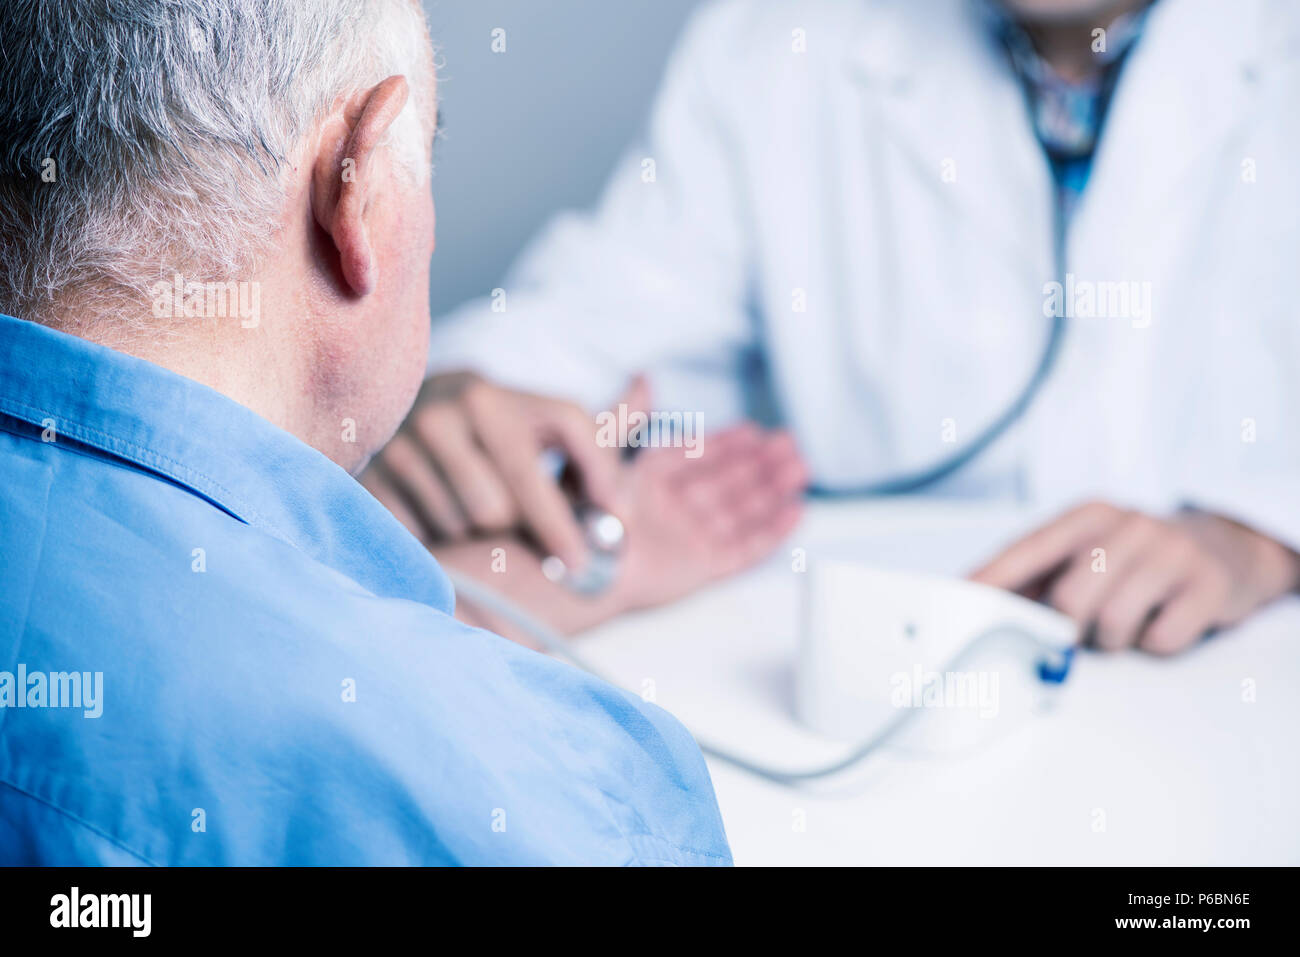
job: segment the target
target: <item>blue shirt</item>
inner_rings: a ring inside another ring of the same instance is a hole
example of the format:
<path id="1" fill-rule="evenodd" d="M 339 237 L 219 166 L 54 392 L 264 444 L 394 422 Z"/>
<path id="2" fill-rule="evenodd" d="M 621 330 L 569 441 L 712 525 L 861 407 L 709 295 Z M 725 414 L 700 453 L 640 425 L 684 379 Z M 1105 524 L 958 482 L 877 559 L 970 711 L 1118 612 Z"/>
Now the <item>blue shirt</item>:
<path id="1" fill-rule="evenodd" d="M 430 555 L 348 474 L 319 453 L 221 394 L 162 368 L 35 324 L 0 315 L 0 864 L 727 864 L 730 856 L 707 770 L 692 737 L 665 711 L 561 663 L 454 620 L 450 583 Z"/>

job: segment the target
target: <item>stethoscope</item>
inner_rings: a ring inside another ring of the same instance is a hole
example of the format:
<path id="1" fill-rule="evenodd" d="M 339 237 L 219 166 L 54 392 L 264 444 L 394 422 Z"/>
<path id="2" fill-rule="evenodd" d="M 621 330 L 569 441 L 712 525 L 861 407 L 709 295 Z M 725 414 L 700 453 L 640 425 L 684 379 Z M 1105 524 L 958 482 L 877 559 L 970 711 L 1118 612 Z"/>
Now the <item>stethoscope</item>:
<path id="1" fill-rule="evenodd" d="M 923 470 L 862 485 L 849 487 L 814 484 L 809 491 L 815 496 L 832 498 L 844 497 L 905 495 L 919 492 L 942 481 L 964 467 L 987 450 L 1022 418 L 1046 382 L 1058 356 L 1065 333 L 1065 318 L 1058 315 L 1053 318 L 1046 343 L 1034 371 L 1019 394 L 975 439 L 943 461 Z"/>
<path id="2" fill-rule="evenodd" d="M 817 496 L 832 497 L 911 494 L 926 489 L 944 480 L 973 461 L 1004 435 L 1023 417 L 1044 386 L 1058 358 L 1066 330 L 1065 316 L 1059 314 L 1054 316 L 1039 360 L 1021 392 L 975 439 L 943 461 L 917 472 L 850 487 L 814 485 L 811 491 Z M 1052 206 L 1053 260 L 1058 282 L 1064 285 L 1066 277 L 1067 217 L 1064 198 L 1056 185 Z M 1099 95 L 1108 104 L 1115 91 L 1119 75 L 1118 68 L 1107 73 Z M 1033 93 L 1026 79 L 1017 71 L 1031 124 L 1034 111 Z"/>
<path id="3" fill-rule="evenodd" d="M 813 484 L 810 493 L 820 497 L 882 496 L 911 494 L 924 490 L 942 481 L 966 466 L 988 449 L 1021 420 L 1045 385 L 1060 353 L 1066 330 L 1065 316 L 1057 312 L 1053 317 L 1041 355 L 1033 371 L 1020 392 L 1009 405 L 966 446 L 926 469 L 856 486 L 832 486 Z M 1064 285 L 1066 273 L 1067 218 L 1064 199 L 1055 183 L 1052 210 L 1053 262 L 1058 281 Z M 1022 90 L 1032 122 L 1032 93 L 1022 80 Z M 1107 94 L 1114 91 L 1112 78 Z"/>
<path id="4" fill-rule="evenodd" d="M 828 497 L 900 495 L 920 491 L 948 477 L 982 454 L 1023 416 L 1046 381 L 1060 351 L 1065 331 L 1064 317 L 1054 317 L 1047 340 L 1032 375 L 1014 401 L 967 446 L 929 469 L 850 488 L 815 487 L 813 494 Z M 570 574 L 555 557 L 543 560 L 543 573 L 579 593 L 598 594 L 617 573 L 618 559 L 627 535 L 620 519 L 589 504 L 574 509 L 590 548 L 591 562 L 579 575 Z M 831 763 L 800 769 L 772 767 L 696 738 L 702 752 L 752 775 L 790 787 L 837 775 L 862 763 L 900 733 L 919 711 L 905 708 L 898 715 Z M 476 580 L 445 567 L 457 594 L 488 610 L 529 636 L 548 652 L 605 681 L 617 685 L 575 651 L 568 640 L 505 597 Z M 997 627 L 979 634 L 940 671 L 954 671 L 987 643 L 1012 641 L 1024 648 L 1043 684 L 1060 685 L 1069 672 L 1074 649 L 1055 650 L 1019 628 Z M 1063 262 L 1063 230 L 1057 226 L 1056 262 Z M 1064 221 L 1058 210 L 1058 224 Z"/>
<path id="5" fill-rule="evenodd" d="M 821 497 L 879 496 L 912 494 L 933 486 L 959 471 L 987 450 L 1023 417 L 1048 380 L 1060 352 L 1065 334 L 1065 317 L 1059 314 L 1053 317 L 1043 350 L 1028 380 L 1014 400 L 965 447 L 926 469 L 852 487 L 813 485 L 811 494 Z M 848 750 L 841 758 L 817 767 L 789 769 L 768 766 L 696 738 L 702 752 L 753 775 L 789 787 L 840 774 L 862 763 L 900 733 L 918 711 L 904 708 L 896 717 Z M 543 561 L 543 574 L 582 593 L 596 593 L 616 574 L 618 557 L 625 543 L 625 527 L 617 517 L 587 504 L 574 509 L 592 552 L 591 564 L 578 576 L 566 570 L 557 558 L 548 558 Z M 617 685 L 575 651 L 568 640 L 494 590 L 450 569 L 445 569 L 457 593 L 496 614 L 538 642 L 548 652 L 605 681 Z M 989 642 L 1012 640 L 1025 648 L 1042 683 L 1055 686 L 1063 682 L 1072 663 L 1073 649 L 1055 650 L 1019 628 L 994 627 L 978 635 L 941 670 L 953 671 Z M 1058 277 L 1064 278 L 1066 218 L 1062 198 L 1058 195 L 1053 205 L 1054 261 Z"/>

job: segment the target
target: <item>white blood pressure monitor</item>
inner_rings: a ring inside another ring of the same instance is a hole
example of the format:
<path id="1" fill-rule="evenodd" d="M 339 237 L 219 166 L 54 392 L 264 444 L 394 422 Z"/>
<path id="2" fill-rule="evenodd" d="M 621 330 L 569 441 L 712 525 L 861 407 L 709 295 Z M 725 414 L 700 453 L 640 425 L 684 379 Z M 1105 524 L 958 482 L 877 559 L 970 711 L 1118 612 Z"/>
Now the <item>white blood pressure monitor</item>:
<path id="1" fill-rule="evenodd" d="M 901 712 L 920 711 L 899 740 L 930 750 L 953 750 L 971 746 L 1033 710 L 1047 686 L 1063 681 L 1079 631 L 1076 622 L 1042 605 L 993 587 L 966 581 L 888 570 L 846 561 L 817 560 L 808 569 L 796 677 L 797 717 L 813 731 L 836 739 L 855 740 L 894 721 Z"/>

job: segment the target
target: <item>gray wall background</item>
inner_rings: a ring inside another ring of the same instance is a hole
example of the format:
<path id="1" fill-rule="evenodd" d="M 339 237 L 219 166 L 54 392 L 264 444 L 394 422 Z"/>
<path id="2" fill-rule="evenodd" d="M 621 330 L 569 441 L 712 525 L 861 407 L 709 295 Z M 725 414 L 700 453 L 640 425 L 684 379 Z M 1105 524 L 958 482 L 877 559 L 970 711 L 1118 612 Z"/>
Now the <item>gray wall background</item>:
<path id="1" fill-rule="evenodd" d="M 444 134 L 435 151 L 434 190 L 438 216 L 438 246 L 432 265 L 431 304 L 435 318 L 468 299 L 488 294 L 532 235 L 559 209 L 592 206 L 618 157 L 642 129 L 666 59 L 689 13 L 701 0 L 423 0 L 439 57 Z M 506 30 L 506 53 L 491 52 L 492 30 Z"/>

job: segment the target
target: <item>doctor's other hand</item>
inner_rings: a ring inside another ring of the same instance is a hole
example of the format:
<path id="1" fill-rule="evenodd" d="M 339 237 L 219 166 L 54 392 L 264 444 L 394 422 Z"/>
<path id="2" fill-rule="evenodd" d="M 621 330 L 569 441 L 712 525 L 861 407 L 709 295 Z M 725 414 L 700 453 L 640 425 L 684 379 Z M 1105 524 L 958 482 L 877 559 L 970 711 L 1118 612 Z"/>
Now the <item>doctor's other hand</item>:
<path id="1" fill-rule="evenodd" d="M 495 386 L 470 372 L 437 374 L 426 381 L 410 415 L 395 436 L 361 475 L 361 483 L 427 546 L 524 528 L 546 552 L 560 556 L 570 567 L 580 567 L 587 559 L 586 542 L 558 480 L 540 466 L 543 450 L 557 449 L 566 455 L 585 497 L 604 508 L 614 509 L 620 469 L 619 450 L 598 445 L 594 418 L 576 404 Z"/>
<path id="2" fill-rule="evenodd" d="M 736 573 L 771 555 L 799 521 L 809 474 L 789 434 L 782 432 L 767 432 L 747 423 L 707 437 L 700 457 L 690 458 L 674 447 L 644 449 L 630 465 L 624 497 L 628 542 L 616 586 L 621 610 L 644 608 L 676 600 L 711 582 Z"/>
<path id="3" fill-rule="evenodd" d="M 1075 619 L 1095 647 L 1112 651 L 1134 646 L 1155 654 L 1173 654 L 1192 646 L 1210 630 L 1235 624 L 1266 603 L 1300 586 L 1300 557 L 1271 538 L 1228 519 L 1199 511 L 1187 511 L 1164 520 L 1097 501 L 1076 507 L 1008 548 L 972 575 L 973 580 L 1013 590 L 1038 599 Z"/>

